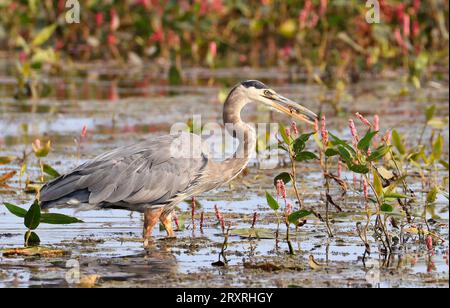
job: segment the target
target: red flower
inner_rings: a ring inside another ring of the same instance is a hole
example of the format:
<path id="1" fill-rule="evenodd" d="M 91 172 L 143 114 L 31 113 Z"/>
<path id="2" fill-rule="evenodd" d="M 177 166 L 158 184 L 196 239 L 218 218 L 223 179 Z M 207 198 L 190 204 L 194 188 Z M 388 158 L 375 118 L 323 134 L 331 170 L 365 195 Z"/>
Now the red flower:
<path id="1" fill-rule="evenodd" d="M 321 121 L 321 130 L 322 142 L 324 146 L 327 146 L 329 141 L 329 136 L 328 131 L 326 125 L 326 117 L 324 116 L 322 116 Z"/>
<path id="2" fill-rule="evenodd" d="M 87 125 L 83 125 L 81 134 L 81 138 L 86 138 L 87 134 Z"/>
<path id="3" fill-rule="evenodd" d="M 104 19 L 104 14 L 101 12 L 97 12 L 95 16 L 95 19 L 97 27 L 98 27 L 102 26 Z"/>
<path id="4" fill-rule="evenodd" d="M 371 126 L 372 128 L 372 125 L 369 120 L 368 120 L 362 115 L 358 112 L 355 114 L 358 119 L 364 124 L 370 128 Z"/>

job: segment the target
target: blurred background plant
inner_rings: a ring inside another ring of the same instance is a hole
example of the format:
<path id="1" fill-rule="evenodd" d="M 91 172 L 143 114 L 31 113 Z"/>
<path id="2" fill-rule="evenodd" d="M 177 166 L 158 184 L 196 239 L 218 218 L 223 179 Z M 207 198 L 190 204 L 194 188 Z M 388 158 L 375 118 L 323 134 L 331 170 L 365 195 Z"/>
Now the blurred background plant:
<path id="1" fill-rule="evenodd" d="M 67 11 L 65 0 L 21 0 L 1 0 L 0 5 L 0 49 L 12 54 L 18 61 L 18 78 L 20 90 L 36 96 L 37 76 L 57 72 L 58 64 L 99 60 L 138 65 L 144 61 L 152 61 L 166 68 L 172 83 L 180 83 L 181 68 L 188 66 L 203 66 L 211 68 L 244 66 L 261 67 L 279 66 L 289 68 L 296 72 L 306 73 L 308 79 L 338 90 L 338 96 L 343 92 L 346 83 L 357 81 L 362 73 L 367 74 L 381 73 L 387 69 L 402 69 L 404 80 L 411 82 L 418 88 L 431 72 L 435 75 L 446 74 L 438 68 L 448 66 L 448 21 L 449 3 L 444 0 L 378 1 L 380 8 L 380 23 L 369 24 L 366 20 L 367 10 L 365 1 L 294 0 L 285 1 L 263 0 L 242 1 L 230 0 L 127 0 L 123 1 L 107 0 L 80 0 L 80 23 L 67 23 L 64 18 Z"/>

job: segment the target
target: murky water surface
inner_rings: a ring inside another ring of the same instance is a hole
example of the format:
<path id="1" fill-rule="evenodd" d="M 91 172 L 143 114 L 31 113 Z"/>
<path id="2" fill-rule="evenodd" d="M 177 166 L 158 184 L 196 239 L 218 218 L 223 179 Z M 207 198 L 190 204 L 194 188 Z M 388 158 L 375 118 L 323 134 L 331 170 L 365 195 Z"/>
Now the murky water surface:
<path id="1" fill-rule="evenodd" d="M 228 261 L 227 267 L 211 266 L 218 260 L 224 237 L 214 215 L 214 205 L 218 206 L 233 230 L 250 227 L 254 211 L 258 213 L 257 227 L 274 231 L 277 227 L 276 218 L 266 204 L 264 192 L 273 190 L 272 178 L 286 169 L 281 161 L 275 169 L 262 169 L 255 159 L 246 172 L 229 185 L 197 197 L 206 216 L 203 231 L 191 228 L 189 204 L 181 204 L 177 215 L 185 222 L 185 230 L 177 232 L 177 239 L 164 240 L 164 231 L 155 230 L 155 244 L 145 251 L 141 239 L 142 219 L 140 214 L 117 210 L 76 212 L 69 210 L 58 211 L 81 218 L 86 223 L 67 226 L 42 225 L 37 230 L 44 246 L 67 250 L 68 256 L 50 258 L 28 257 L 0 257 L 0 287 L 72 286 L 73 270 L 65 265 L 72 260 L 79 262 L 81 276 L 99 275 L 99 287 L 147 286 L 156 287 L 184 286 L 189 287 L 277 287 L 300 286 L 337 287 L 372 286 L 395 287 L 418 286 L 448 287 L 448 242 L 437 247 L 434 255 L 429 254 L 415 235 L 410 235 L 406 251 L 392 256 L 386 261 L 378 252 L 379 248 L 372 238 L 372 254 L 365 267 L 362 261 L 364 248 L 355 231 L 356 222 L 365 220 L 364 206 L 360 197 L 351 192 L 346 200 L 342 202 L 343 213 L 331 213 L 336 237 L 328 240 L 324 224 L 312 218 L 299 232 L 292 230 L 297 255 L 288 257 L 286 243 L 267 236 L 258 240 L 231 234 L 225 255 Z M 411 138 L 417 138 L 421 128 L 424 107 L 431 103 L 436 104 L 439 116 L 448 119 L 448 80 L 426 84 L 422 90 L 400 96 L 402 84 L 392 79 L 368 80 L 349 87 L 342 99 L 342 116 L 336 115 L 330 103 L 320 106 L 320 100 L 331 100 L 335 93 L 315 85 L 291 79 L 289 72 L 272 70 L 266 71 L 240 69 L 224 71 L 186 70 L 189 81 L 185 86 L 169 87 L 162 74 L 144 69 L 136 71 L 95 66 L 88 66 L 78 74 L 69 77 L 49 79 L 49 91 L 46 97 L 36 101 L 14 99 L 15 81 L 8 72 L 10 66 L 2 61 L 0 77 L 0 156 L 17 155 L 31 151 L 31 140 L 49 136 L 54 148 L 45 161 L 63 174 L 84 160 L 109 149 L 145 138 L 168 133 L 172 122 L 185 122 L 195 114 L 201 114 L 205 122 L 221 122 L 220 93 L 241 79 L 261 79 L 284 95 L 302 103 L 311 109 L 329 114 L 330 126 L 335 133 L 348 137 L 346 126 L 348 115 L 357 111 L 370 116 L 376 113 L 380 115 L 383 127 L 396 127 Z M 323 211 L 321 174 L 317 165 L 299 166 L 306 205 Z M 6 213 L 5 208 L 0 205 L 0 250 L 23 245 L 23 221 Z M 25 178 L 20 180 L 17 175 L 0 188 L 0 201 L 27 206 L 35 196 L 23 192 Z M 432 211 L 441 236 L 448 240 L 448 200 L 441 197 Z M 260 108 L 248 107 L 243 118 L 256 122 L 276 122 L 282 118 Z M 83 125 L 88 125 L 88 138 L 83 141 L 79 155 L 74 139 L 78 137 Z M 30 158 L 27 175 L 31 179 L 38 178 L 37 162 Z M 0 165 L 0 174 L 21 169 L 18 164 Z M 323 266 L 318 270 L 310 269 L 307 258 L 311 255 Z M 444 138 L 448 145 L 448 126 Z M 345 175 L 350 183 L 351 175 Z"/>

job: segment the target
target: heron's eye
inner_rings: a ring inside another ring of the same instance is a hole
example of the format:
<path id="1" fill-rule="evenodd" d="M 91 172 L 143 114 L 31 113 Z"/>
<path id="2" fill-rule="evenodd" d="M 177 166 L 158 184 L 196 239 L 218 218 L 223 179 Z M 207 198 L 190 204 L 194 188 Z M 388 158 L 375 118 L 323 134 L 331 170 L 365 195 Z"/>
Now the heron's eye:
<path id="1" fill-rule="evenodd" d="M 272 94 L 269 90 L 265 90 L 264 93 L 264 95 L 268 96 L 272 96 Z"/>

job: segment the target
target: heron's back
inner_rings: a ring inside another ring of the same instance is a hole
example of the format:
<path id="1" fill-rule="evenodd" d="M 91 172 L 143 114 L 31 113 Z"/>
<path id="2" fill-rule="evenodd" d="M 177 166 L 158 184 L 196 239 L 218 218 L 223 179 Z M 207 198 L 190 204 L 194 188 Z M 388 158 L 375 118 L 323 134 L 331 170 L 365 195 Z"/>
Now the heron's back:
<path id="1" fill-rule="evenodd" d="M 182 133 L 177 135 L 169 135 L 146 140 L 130 146 L 121 147 L 98 156 L 84 163 L 70 172 L 44 185 L 40 192 L 40 199 L 42 208 L 57 207 L 100 208 L 122 208 L 140 212 L 149 207 L 159 207 L 176 203 L 195 193 L 195 185 L 202 176 L 208 165 L 208 159 L 206 153 L 186 153 L 187 148 L 202 149 L 200 137 L 190 134 Z"/>

